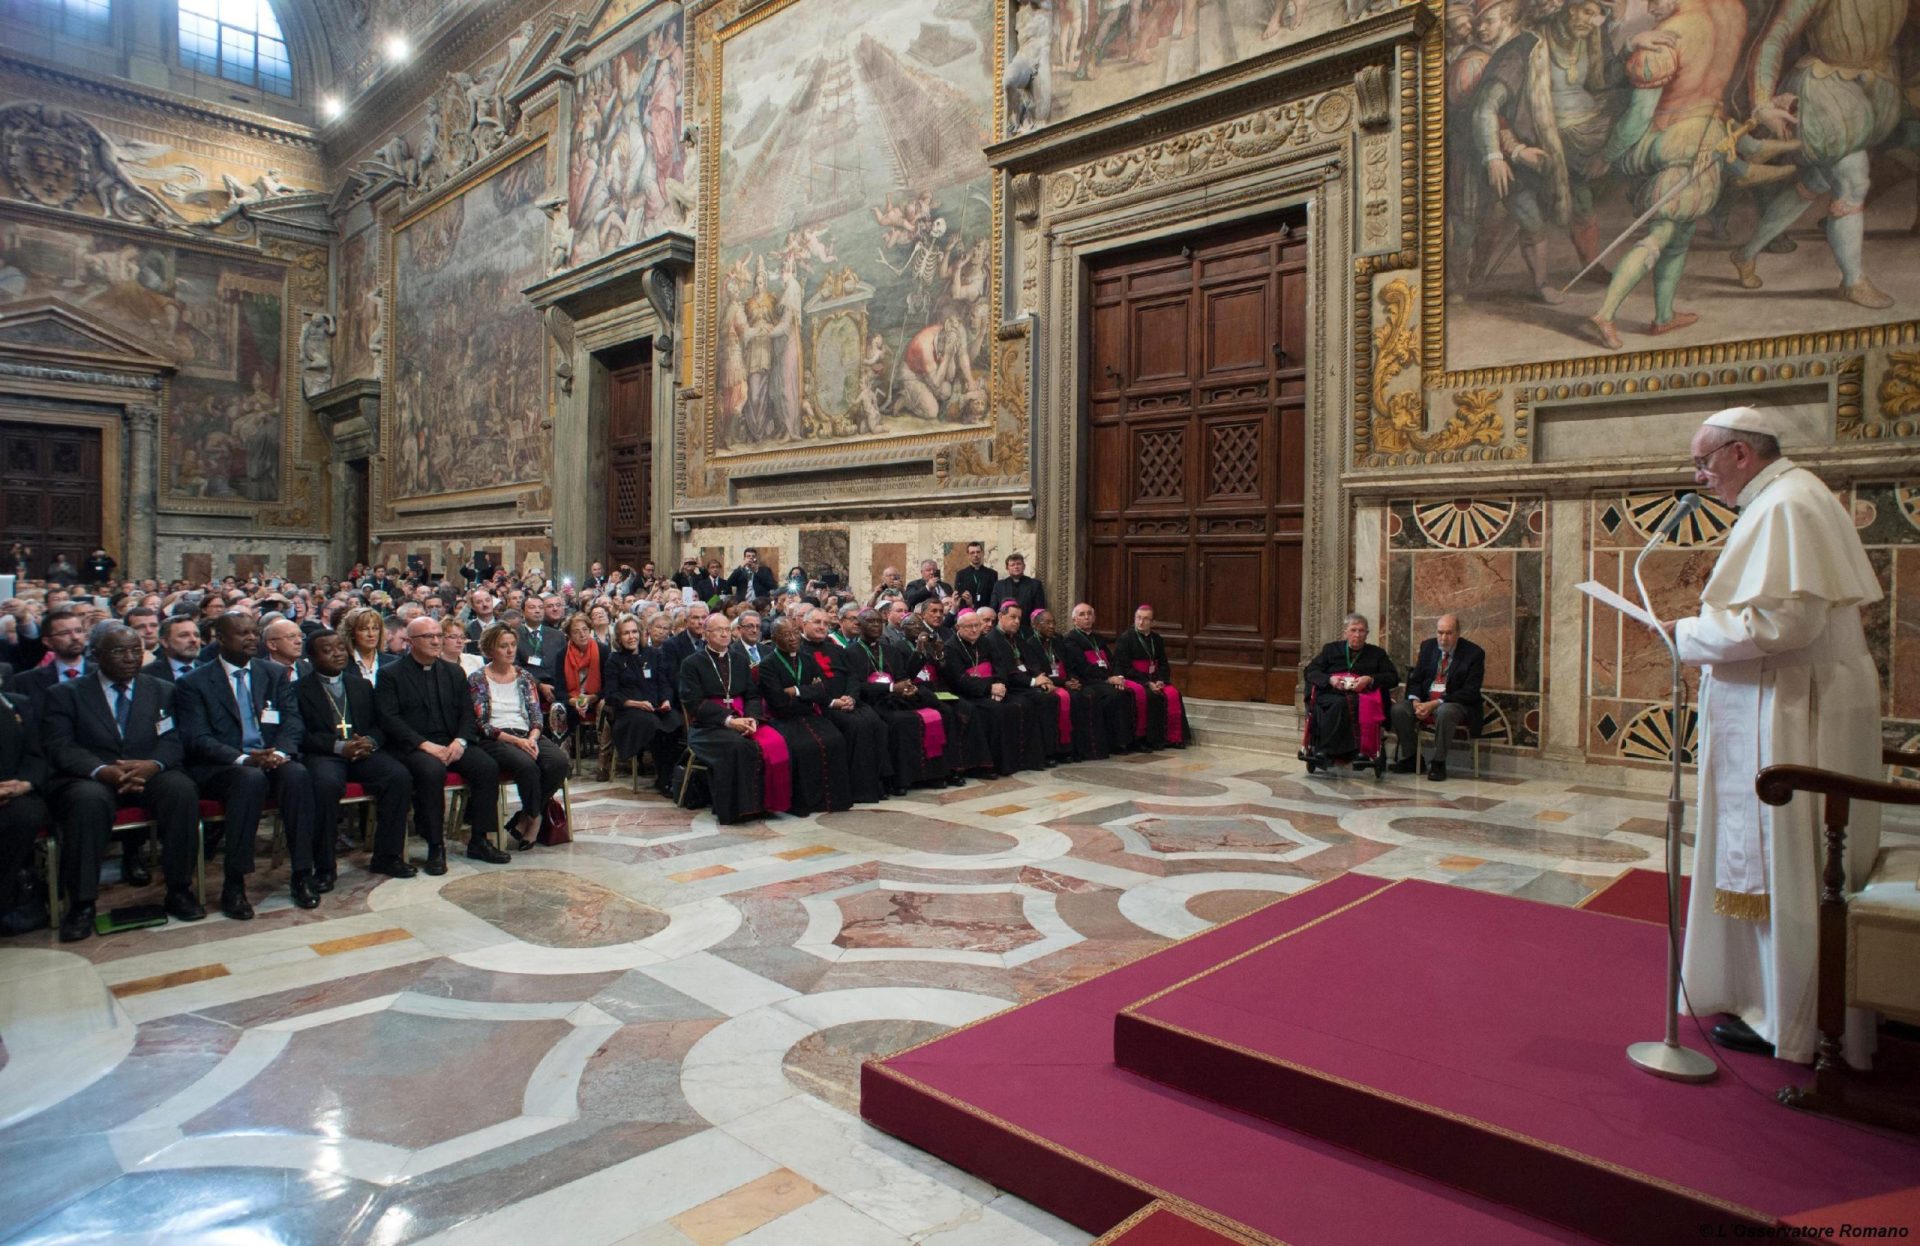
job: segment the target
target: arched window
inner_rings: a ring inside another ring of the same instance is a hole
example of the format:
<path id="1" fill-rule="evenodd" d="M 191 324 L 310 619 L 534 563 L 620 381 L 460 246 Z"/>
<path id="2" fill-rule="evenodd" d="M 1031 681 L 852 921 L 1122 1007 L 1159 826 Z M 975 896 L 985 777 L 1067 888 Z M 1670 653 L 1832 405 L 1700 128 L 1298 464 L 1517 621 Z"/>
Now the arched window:
<path id="1" fill-rule="evenodd" d="M 0 0 L 0 12 L 8 23 L 16 22 L 58 34 L 103 41 L 110 36 L 111 14 L 110 0 Z"/>
<path id="2" fill-rule="evenodd" d="M 182 66 L 290 98 L 294 92 L 288 50 L 279 23 L 267 0 L 178 0 L 178 47 Z"/>

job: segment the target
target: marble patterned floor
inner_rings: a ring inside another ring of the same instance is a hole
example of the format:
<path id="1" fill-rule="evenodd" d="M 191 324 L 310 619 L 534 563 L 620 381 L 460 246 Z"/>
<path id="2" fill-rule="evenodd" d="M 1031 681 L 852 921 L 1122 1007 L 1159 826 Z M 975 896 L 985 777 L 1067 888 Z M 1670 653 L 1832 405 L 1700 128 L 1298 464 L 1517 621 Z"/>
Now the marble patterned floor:
<path id="1" fill-rule="evenodd" d="M 570 1243 L 1014 1246 L 1088 1242 L 1090 1235 L 861 1124 L 856 1114 L 858 1064 L 1074 982 L 1342 871 L 1419 878 L 1571 905 L 1633 865 L 1658 866 L 1663 807 L 1656 794 L 1546 780 L 1306 777 L 1296 761 L 1234 750 L 1199 748 L 1074 766 L 840 813 L 724 827 L 617 784 L 576 787 L 574 845 L 519 854 L 510 867 L 476 867 L 456 857 L 444 878 L 378 879 L 352 868 L 318 911 L 296 911 L 279 890 L 248 924 L 220 918 L 60 946 L 44 934 L 0 944 L 0 1242 Z"/>

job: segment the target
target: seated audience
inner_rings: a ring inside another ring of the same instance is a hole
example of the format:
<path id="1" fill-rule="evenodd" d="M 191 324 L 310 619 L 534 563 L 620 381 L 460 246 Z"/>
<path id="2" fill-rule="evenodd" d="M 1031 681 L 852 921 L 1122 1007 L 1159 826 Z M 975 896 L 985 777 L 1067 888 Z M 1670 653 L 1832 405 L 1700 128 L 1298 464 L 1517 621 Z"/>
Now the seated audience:
<path id="1" fill-rule="evenodd" d="M 458 773 L 468 785 L 469 859 L 496 864 L 508 862 L 509 856 L 488 842 L 487 835 L 498 822 L 500 770 L 496 761 L 478 746 L 480 736 L 469 688 L 456 666 L 440 661 L 441 632 L 432 620 L 421 618 L 408 625 L 410 655 L 388 666 L 375 694 L 383 733 L 413 777 L 414 825 L 428 844 L 426 872 L 432 876 L 446 873 L 445 790 L 448 772 Z"/>
<path id="2" fill-rule="evenodd" d="M 460 666 L 463 677 L 469 676 L 486 664 L 477 653 L 468 651 L 468 635 L 466 627 L 455 616 L 449 615 L 439 620 L 442 637 L 441 659 Z"/>
<path id="3" fill-rule="evenodd" d="M 598 721 L 601 700 L 605 650 L 595 638 L 587 614 L 575 613 L 566 619 L 562 629 L 567 643 L 562 651 L 550 723 L 551 733 L 556 740 L 567 739 L 583 722 L 590 723 Z"/>
<path id="4" fill-rule="evenodd" d="M 43 928 L 49 921 L 48 909 L 35 896 L 29 876 L 24 874 L 39 833 L 53 827 L 46 797 L 51 775 L 36 732 L 10 700 L 0 696 L 0 935 L 19 935 Z"/>
<path id="5" fill-rule="evenodd" d="M 788 806 L 784 811 L 797 816 L 848 809 L 852 806 L 849 740 L 824 719 L 825 707 L 835 693 L 817 665 L 804 660 L 800 653 L 800 630 L 783 618 L 774 625 L 770 653 L 754 670 L 755 683 L 772 727 L 784 741 L 790 779 Z"/>
<path id="6" fill-rule="evenodd" d="M 674 681 L 660 647 L 667 635 L 668 620 L 657 613 L 647 627 L 645 646 L 641 644 L 642 624 L 632 616 L 624 617 L 614 627 L 614 646 L 607 656 L 603 679 L 604 717 L 601 732 L 601 779 L 609 778 L 611 753 L 617 753 L 622 761 L 632 761 L 644 750 L 651 750 L 655 770 L 654 789 L 665 794 L 671 768 L 680 748 L 682 719 L 675 703 Z"/>
<path id="7" fill-rule="evenodd" d="M 701 648 L 681 664 L 676 690 L 689 722 L 688 748 L 707 768 L 712 807 L 716 820 L 725 825 L 765 812 L 784 812 L 791 802 L 791 770 L 784 738 L 749 711 L 759 708 L 753 673 L 744 653 L 733 647 L 728 619 L 717 611 L 706 618 Z"/>
<path id="8" fill-rule="evenodd" d="M 1397 669 L 1383 650 L 1368 643 L 1369 625 L 1366 616 L 1355 613 L 1347 616 L 1343 639 L 1325 646 L 1308 665 L 1304 674 L 1309 688 L 1308 707 L 1312 754 L 1330 763 L 1379 755 L 1389 693 L 1398 683 Z"/>
<path id="9" fill-rule="evenodd" d="M 348 611 L 341 621 L 341 631 L 349 645 L 349 663 L 359 677 L 377 688 L 383 669 L 394 660 L 385 650 L 385 624 L 378 610 L 370 607 L 359 607 Z"/>
<path id="10" fill-rule="evenodd" d="M 467 678 L 481 739 L 479 747 L 495 762 L 501 775 L 517 787 L 521 806 L 505 827 L 517 848 L 524 850 L 536 843 L 549 846 L 571 842 L 557 797 L 570 773 L 571 763 L 564 749 L 543 734 L 538 690 L 531 672 L 519 668 L 515 662 L 517 639 L 504 624 L 496 624 L 481 637 L 487 665 Z M 587 629 L 585 617 L 576 613 L 569 621 L 569 631 L 584 633 Z M 596 653 L 594 688 L 598 688 Z"/>
<path id="11" fill-rule="evenodd" d="M 1172 684 L 1165 640 L 1153 632 L 1154 612 L 1151 605 L 1142 604 L 1136 608 L 1133 628 L 1117 637 L 1114 647 L 1115 663 L 1127 677 L 1128 689 L 1135 702 L 1135 737 L 1148 748 L 1184 747 L 1188 737 L 1183 697 Z"/>
<path id="12" fill-rule="evenodd" d="M 1461 636 L 1457 617 L 1448 613 L 1436 619 L 1434 638 L 1422 642 L 1413 670 L 1409 673 L 1405 698 L 1393 701 L 1390 721 L 1396 737 L 1396 758 L 1392 769 L 1399 773 L 1411 773 L 1415 767 L 1415 745 L 1419 729 L 1431 729 L 1435 736 L 1429 748 L 1428 778 L 1433 781 L 1445 781 L 1447 757 L 1457 729 L 1463 727 L 1477 735 L 1482 711 L 1481 689 L 1484 675 L 1484 650 Z"/>
<path id="13" fill-rule="evenodd" d="M 118 809 L 137 808 L 150 812 L 158 825 L 166 884 L 165 911 L 181 921 L 198 921 L 206 915 L 194 891 L 198 791 L 185 770 L 183 732 L 175 726 L 173 685 L 139 674 L 142 654 L 138 633 L 116 626 L 103 636 L 94 650 L 96 666 L 86 677 L 61 684 L 48 693 L 40 725 L 54 774 L 48 790 L 59 835 L 62 887 L 69 904 L 58 934 L 64 943 L 82 940 L 93 935 L 100 866 Z"/>
<path id="14" fill-rule="evenodd" d="M 401 878 L 415 877 L 416 869 L 405 860 L 406 819 L 413 792 L 410 770 L 387 749 L 372 686 L 351 669 L 345 637 L 328 629 L 309 637 L 308 650 L 312 674 L 294 687 L 303 725 L 301 754 L 311 777 L 315 812 L 313 839 L 314 889 L 323 894 L 332 890 L 337 880 L 336 834 L 339 810 L 349 782 L 359 784 L 375 798 L 373 849 L 367 868 L 372 873 Z"/>

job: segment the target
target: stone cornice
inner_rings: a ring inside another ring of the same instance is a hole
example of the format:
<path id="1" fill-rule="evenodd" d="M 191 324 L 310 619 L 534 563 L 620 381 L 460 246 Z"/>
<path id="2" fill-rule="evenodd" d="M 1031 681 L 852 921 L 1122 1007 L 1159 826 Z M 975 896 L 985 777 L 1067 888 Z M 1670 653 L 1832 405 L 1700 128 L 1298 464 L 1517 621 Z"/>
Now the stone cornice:
<path id="1" fill-rule="evenodd" d="M 197 100 L 47 62 L 11 51 L 0 53 L 0 70 L 66 87 L 198 124 L 319 153 L 323 147 L 317 130 L 267 114 L 255 113 Z"/>
<path id="2" fill-rule="evenodd" d="M 1129 148 L 1254 110 L 1334 82 L 1349 81 L 1361 63 L 1379 60 L 1398 45 L 1418 41 L 1432 25 L 1433 17 L 1424 5 L 1412 4 L 1189 79 L 986 147 L 985 152 L 991 168 L 1014 174 L 1049 170 L 1114 149 Z"/>
<path id="3" fill-rule="evenodd" d="M 1693 472 L 1680 457 L 1670 456 L 1654 458 L 1621 458 L 1605 461 L 1557 461 L 1532 464 L 1440 465 L 1430 472 L 1401 468 L 1348 472 L 1340 478 L 1342 490 L 1355 501 L 1431 496 L 1481 496 L 1514 492 L 1540 493 L 1550 497 L 1584 496 L 1597 490 L 1626 487 L 1645 488 L 1684 487 L 1693 483 Z M 1815 447 L 1788 447 L 1788 454 L 1797 464 L 1819 472 L 1830 472 L 1854 480 L 1899 480 L 1920 472 L 1920 447 L 1907 447 L 1900 454 L 1884 442 Z"/>
<path id="4" fill-rule="evenodd" d="M 523 291 L 537 309 L 555 306 L 576 320 L 644 299 L 644 275 L 654 267 L 667 266 L 690 269 L 694 261 L 695 239 L 683 233 L 668 231 L 538 282 Z"/>

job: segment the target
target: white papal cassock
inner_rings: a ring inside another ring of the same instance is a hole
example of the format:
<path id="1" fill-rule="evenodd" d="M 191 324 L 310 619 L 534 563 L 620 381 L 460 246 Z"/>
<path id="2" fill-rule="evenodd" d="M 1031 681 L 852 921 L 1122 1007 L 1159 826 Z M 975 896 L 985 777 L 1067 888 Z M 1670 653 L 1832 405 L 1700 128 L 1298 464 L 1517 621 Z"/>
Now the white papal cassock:
<path id="1" fill-rule="evenodd" d="M 1682 661 L 1703 667 L 1698 833 L 1683 960 L 1683 1010 L 1739 1015 L 1786 1060 L 1811 1062 L 1816 1048 L 1817 911 L 1823 844 L 1820 797 L 1801 794 L 1785 807 L 1766 806 L 1756 797 L 1755 776 L 1765 765 L 1795 763 L 1880 779 L 1880 697 L 1876 666 L 1865 644 L 1859 609 L 1883 596 L 1848 512 L 1816 476 L 1781 457 L 1756 474 L 1739 496 L 1740 514 L 1703 592 L 1700 616 L 1678 621 L 1677 638 Z M 1878 806 L 1857 802 L 1852 806 L 1847 855 L 1850 886 L 1865 880 L 1881 837 Z M 1871 1019 L 1849 1013 L 1848 1059 L 1863 1067 L 1872 1050 Z"/>

